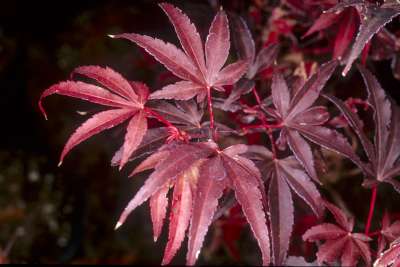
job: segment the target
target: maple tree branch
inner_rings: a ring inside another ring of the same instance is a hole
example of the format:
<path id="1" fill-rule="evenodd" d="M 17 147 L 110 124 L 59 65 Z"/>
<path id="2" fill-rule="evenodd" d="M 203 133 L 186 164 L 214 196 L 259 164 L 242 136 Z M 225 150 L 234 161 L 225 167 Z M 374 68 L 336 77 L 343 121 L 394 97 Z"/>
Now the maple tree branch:
<path id="1" fill-rule="evenodd" d="M 377 186 L 376 186 L 372 188 L 371 198 L 370 201 L 370 205 L 369 212 L 366 224 L 365 233 L 367 236 L 369 233 L 369 232 L 373 215 L 374 211 L 374 209 L 376 201 L 377 190 Z"/>

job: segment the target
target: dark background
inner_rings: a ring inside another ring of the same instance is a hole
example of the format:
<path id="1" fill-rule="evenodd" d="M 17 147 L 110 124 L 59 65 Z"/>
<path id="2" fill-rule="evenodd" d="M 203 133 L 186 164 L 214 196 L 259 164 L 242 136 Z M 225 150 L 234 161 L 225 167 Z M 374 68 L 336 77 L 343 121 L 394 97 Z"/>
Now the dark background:
<path id="1" fill-rule="evenodd" d="M 128 180 L 127 175 L 131 165 L 121 172 L 110 166 L 110 160 L 123 141 L 123 127 L 118 128 L 97 136 L 77 147 L 66 159 L 62 167 L 57 167 L 60 153 L 68 137 L 86 118 L 75 111 L 83 111 L 89 115 L 99 110 L 97 106 L 65 97 L 55 96 L 45 100 L 44 105 L 49 115 L 47 122 L 40 113 L 37 104 L 41 93 L 52 84 L 67 79 L 74 68 L 81 65 L 93 65 L 110 66 L 132 80 L 142 80 L 154 88 L 157 84 L 159 75 L 169 76 L 163 69 L 134 45 L 123 40 L 113 40 L 106 35 L 111 33 L 134 32 L 148 34 L 177 43 L 172 27 L 155 1 L 136 0 L 132 1 L 0 1 L 0 111 L 1 117 L 0 148 L 0 247 L 5 254 L 3 261 L 48 263 L 55 262 L 91 263 L 160 264 L 166 239 L 166 227 L 159 243 L 153 243 L 151 224 L 147 203 L 135 211 L 126 224 L 117 231 L 112 230 L 122 209 L 144 181 L 144 176 Z M 207 1 L 170 1 L 186 11 L 200 29 L 206 31 L 214 13 Z M 230 263 L 230 258 L 220 247 L 210 260 L 206 247 L 203 254 L 208 263 Z M 185 247 L 174 262 L 184 263 Z M 251 262 L 253 253 L 249 253 Z"/>

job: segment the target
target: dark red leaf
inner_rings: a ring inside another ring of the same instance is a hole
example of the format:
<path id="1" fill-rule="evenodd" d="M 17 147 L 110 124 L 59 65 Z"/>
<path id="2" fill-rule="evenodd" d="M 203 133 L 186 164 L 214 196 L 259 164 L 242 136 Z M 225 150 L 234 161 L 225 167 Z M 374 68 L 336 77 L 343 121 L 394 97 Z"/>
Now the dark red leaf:
<path id="1" fill-rule="evenodd" d="M 193 212 L 190 224 L 187 259 L 187 265 L 194 265 L 195 262 L 199 254 L 206 234 L 211 223 L 218 204 L 218 200 L 222 195 L 225 185 L 225 180 L 227 175 L 222 164 L 221 158 L 218 156 L 204 162 L 200 168 L 200 173 L 195 196 L 194 197 Z"/>

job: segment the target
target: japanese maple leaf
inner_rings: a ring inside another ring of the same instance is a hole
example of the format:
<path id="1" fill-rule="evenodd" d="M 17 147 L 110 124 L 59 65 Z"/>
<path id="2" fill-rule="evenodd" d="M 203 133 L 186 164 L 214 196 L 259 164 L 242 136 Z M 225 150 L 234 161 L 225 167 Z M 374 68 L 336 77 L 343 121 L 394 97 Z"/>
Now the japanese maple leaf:
<path id="1" fill-rule="evenodd" d="M 209 121 L 202 122 L 204 112 L 204 108 L 193 100 L 185 101 L 175 101 L 175 105 L 165 101 L 157 101 L 148 102 L 147 107 L 156 112 L 175 126 L 180 130 L 180 133 L 186 136 L 188 140 L 195 139 L 207 138 L 210 136 Z M 132 154 L 129 160 L 131 161 L 140 157 L 147 156 L 158 150 L 171 136 L 170 129 L 167 127 L 159 127 L 148 129 L 136 151 Z M 216 123 L 218 135 L 223 136 L 234 133 L 234 131 L 225 125 L 220 123 Z M 123 150 L 123 145 L 114 155 L 111 162 L 112 165 L 119 165 Z"/>
<path id="2" fill-rule="evenodd" d="M 400 14 L 400 4 L 394 0 L 387 0 L 380 6 L 375 3 L 371 3 L 370 1 L 362 0 L 344 0 L 324 13 L 331 15 L 321 15 L 325 17 L 332 17 L 339 16 L 336 14 L 350 7 L 355 7 L 357 10 L 361 21 L 355 41 L 350 50 L 345 57 L 344 60 L 345 67 L 342 73 L 344 77 L 350 69 L 353 63 L 361 53 L 366 44 L 370 41 L 373 36 L 377 33 L 388 23 L 395 17 Z M 316 25 L 315 28 L 321 27 Z M 320 22 L 318 23 L 324 24 L 324 22 Z"/>
<path id="3" fill-rule="evenodd" d="M 378 255 L 386 248 L 387 244 L 391 243 L 392 242 L 399 237 L 400 237 L 400 221 L 394 221 L 392 224 L 390 221 L 390 217 L 388 212 L 386 211 L 382 219 L 381 226 L 380 234 L 378 238 L 378 249 L 377 253 Z"/>
<path id="4" fill-rule="evenodd" d="M 324 204 L 334 217 L 337 224 L 325 223 L 310 228 L 303 236 L 303 241 L 316 242 L 323 240 L 326 242 L 319 246 L 317 254 L 317 260 L 319 264 L 325 263 L 329 264 L 333 264 L 335 261 L 340 259 L 341 266 L 356 266 L 361 257 L 368 267 L 371 265 L 371 255 L 369 245 L 368 243 L 371 239 L 363 233 L 353 233 L 354 223 L 354 218 L 347 218 L 344 212 L 335 206 L 325 201 Z"/>
<path id="5" fill-rule="evenodd" d="M 319 18 L 315 21 L 308 31 L 303 35 L 303 38 L 308 36 L 316 32 L 322 31 L 335 26 L 337 30 L 334 39 L 331 39 L 333 43 L 333 53 L 332 57 L 337 59 L 341 59 L 344 55 L 347 49 L 351 44 L 354 38 L 357 28 L 359 24 L 359 17 L 356 9 L 352 7 L 348 7 L 340 11 L 333 12 L 329 9 L 321 14 Z"/>
<path id="6" fill-rule="evenodd" d="M 233 41 L 239 58 L 248 62 L 249 62 L 249 66 L 243 78 L 241 78 L 238 82 L 234 84 L 232 90 L 229 95 L 218 108 L 227 111 L 234 111 L 233 103 L 243 95 L 249 93 L 254 88 L 255 84 L 254 80 L 256 75 L 270 67 L 275 63 L 279 49 L 277 44 L 271 44 L 260 49 L 257 55 L 256 54 L 255 44 L 250 31 L 245 21 L 240 16 L 232 15 L 231 18 L 232 23 Z"/>
<path id="7" fill-rule="evenodd" d="M 181 10 L 167 3 L 161 3 L 160 6 L 167 15 L 175 30 L 184 51 L 169 43 L 166 43 L 158 39 L 143 35 L 126 33 L 117 35 L 111 35 L 112 38 L 122 38 L 130 40 L 143 48 L 176 76 L 182 79 L 182 81 L 168 85 L 150 95 L 150 99 L 166 99 L 187 100 L 195 96 L 201 102 L 209 92 L 211 88 L 224 92 L 223 85 L 233 85 L 245 73 L 248 63 L 244 60 L 240 60 L 227 66 L 223 67 L 228 57 L 230 46 L 230 37 L 227 17 L 224 11 L 220 10 L 214 18 L 209 30 L 204 49 L 200 36 L 195 27 Z"/>
<path id="8" fill-rule="evenodd" d="M 373 266 L 376 267 L 387 267 L 391 266 L 395 267 L 400 265 L 400 238 L 397 239 L 391 243 L 389 249 L 388 249 L 379 255 L 378 259 L 374 262 Z"/>
<path id="9" fill-rule="evenodd" d="M 129 82 L 118 73 L 109 68 L 104 68 L 97 66 L 83 66 L 75 69 L 73 73 L 83 75 L 98 82 L 102 87 L 84 82 L 70 80 L 61 82 L 52 86 L 44 91 L 41 96 L 39 102 L 39 106 L 46 119 L 48 118 L 42 105 L 42 100 L 46 97 L 53 94 L 64 95 L 85 100 L 90 102 L 107 106 L 113 108 L 98 113 L 82 124 L 71 136 L 67 142 L 61 154 L 60 161 L 60 165 L 68 152 L 82 142 L 94 135 L 129 120 L 123 146 L 123 150 L 120 163 L 120 169 L 124 166 L 133 152 L 141 142 L 147 130 L 147 114 L 145 106 L 149 93 L 149 89 L 145 84 L 138 82 Z"/>
<path id="10" fill-rule="evenodd" d="M 285 263 L 286 258 L 294 223 L 294 206 L 292 194 L 295 193 L 307 204 L 316 215 L 320 217 L 323 213 L 324 208 L 321 203 L 321 197 L 319 192 L 309 177 L 296 159 L 292 156 L 281 159 L 273 159 L 271 151 L 262 146 L 249 146 L 248 150 L 249 156 L 255 160 L 257 165 L 263 173 L 266 178 L 268 185 L 268 197 L 269 218 L 272 241 L 273 263 L 277 265 L 281 265 Z"/>
<path id="11" fill-rule="evenodd" d="M 129 203 L 123 212 L 116 226 L 121 226 L 132 211 L 150 198 L 150 205 L 155 241 L 161 232 L 168 204 L 167 194 L 170 187 L 174 187 L 172 203 L 170 214 L 169 239 L 166 247 L 162 264 L 168 264 L 172 259 L 180 247 L 188 228 L 188 242 L 187 265 L 193 265 L 198 257 L 205 236 L 212 221 L 220 199 L 225 189 L 233 189 L 236 199 L 240 205 L 258 243 L 262 253 L 263 265 L 268 265 L 270 261 L 269 234 L 263 208 L 263 184 L 258 170 L 251 161 L 239 155 L 247 151 L 246 145 L 235 145 L 220 151 L 216 144 L 211 141 L 207 143 L 170 144 L 163 146 L 160 150 L 145 160 L 136 168 L 132 174 L 154 168 L 154 172 L 149 177 L 143 186 Z"/>
<path id="12" fill-rule="evenodd" d="M 280 138 L 289 144 L 290 148 L 298 160 L 313 180 L 319 182 L 315 169 L 313 155 L 309 144 L 304 140 L 303 136 L 309 140 L 323 147 L 339 153 L 349 158 L 358 165 L 364 164 L 359 159 L 346 139 L 338 132 L 321 125 L 329 119 L 329 115 L 325 107 L 321 106 L 312 106 L 319 96 L 321 91 L 335 69 L 338 63 L 337 61 L 331 61 L 321 66 L 318 71 L 309 78 L 300 88 L 295 91 L 292 97 L 287 85 L 281 74 L 274 74 L 271 87 L 272 95 L 272 102 L 276 109 L 275 114 L 277 126 L 281 127 Z"/>
<path id="13" fill-rule="evenodd" d="M 358 67 L 363 77 L 368 93 L 368 102 L 374 111 L 373 117 L 375 124 L 374 145 L 368 138 L 363 129 L 363 124 L 358 115 L 354 113 L 340 100 L 332 96 L 327 96 L 338 108 L 345 117 L 354 131 L 358 136 L 362 146 L 370 163 L 359 166 L 364 170 L 366 177 L 364 184 L 369 187 L 373 187 L 382 182 L 389 183 L 400 193 L 400 182 L 394 179 L 400 172 L 400 165 L 397 160 L 400 155 L 400 112 L 399 107 L 389 100 L 376 78 L 364 67 L 360 65 Z"/>

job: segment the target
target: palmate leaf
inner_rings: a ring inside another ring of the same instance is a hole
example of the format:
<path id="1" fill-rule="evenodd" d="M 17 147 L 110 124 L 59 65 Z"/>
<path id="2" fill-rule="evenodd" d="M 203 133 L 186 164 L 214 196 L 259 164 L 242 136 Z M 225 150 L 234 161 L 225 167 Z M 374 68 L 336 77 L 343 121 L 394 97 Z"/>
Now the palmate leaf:
<path id="1" fill-rule="evenodd" d="M 312 182 L 310 178 L 294 157 L 288 157 L 283 159 L 279 159 L 272 160 L 272 153 L 263 146 L 249 146 L 247 154 L 249 157 L 256 161 L 258 166 L 263 172 L 265 179 L 269 185 L 268 190 L 268 211 L 271 231 L 273 263 L 277 265 L 281 265 L 285 263 L 286 258 L 294 222 L 294 208 L 292 192 L 296 193 L 304 201 L 319 218 L 322 214 L 324 208 L 321 204 L 321 197 L 316 187 Z"/>
<path id="2" fill-rule="evenodd" d="M 278 54 L 278 44 L 271 44 L 261 49 L 257 55 L 255 53 L 255 46 L 254 41 L 245 21 L 239 16 L 231 14 L 230 19 L 232 26 L 231 28 L 233 40 L 239 59 L 245 60 L 250 63 L 247 71 L 243 78 L 233 85 L 233 87 L 227 99 L 224 100 L 222 104 L 217 103 L 216 107 L 225 111 L 235 112 L 235 107 L 234 102 L 240 98 L 241 96 L 251 92 L 255 85 L 254 79 L 258 73 L 274 65 Z"/>
<path id="3" fill-rule="evenodd" d="M 386 210 L 382 219 L 381 226 L 380 234 L 378 238 L 378 249 L 377 254 L 379 255 L 386 248 L 387 244 L 389 244 L 395 240 L 396 238 L 400 236 L 400 221 L 395 221 L 391 223 L 389 214 Z"/>
<path id="4" fill-rule="evenodd" d="M 193 265 L 197 259 L 206 234 L 216 212 L 219 200 L 222 196 L 225 189 L 230 189 L 235 192 L 236 200 L 239 202 L 262 252 L 263 265 L 269 265 L 270 259 L 269 234 L 264 213 L 263 196 L 260 174 L 252 162 L 238 155 L 247 152 L 247 145 L 237 145 L 229 147 L 222 151 L 212 142 L 207 143 L 173 143 L 162 146 L 160 150 L 141 163 L 134 172 L 136 173 L 147 169 L 154 168 L 153 172 L 142 187 L 124 210 L 116 226 L 121 226 L 132 211 L 138 206 L 150 198 L 150 204 L 155 240 L 157 239 L 161 231 L 168 203 L 166 196 L 169 187 L 174 187 L 170 217 L 169 234 L 169 240 L 166 247 L 162 264 L 169 264 L 181 245 L 188 227 L 188 242 L 187 265 Z"/>
<path id="5" fill-rule="evenodd" d="M 87 83 L 78 81 L 65 81 L 52 86 L 43 92 L 39 101 L 39 107 L 47 119 L 46 114 L 42 106 L 42 100 L 49 95 L 56 94 L 64 95 L 115 108 L 97 114 L 82 124 L 71 136 L 67 142 L 61 154 L 60 161 L 60 165 L 69 151 L 82 142 L 94 135 L 122 123 L 130 118 L 121 155 L 122 160 L 119 163 L 121 169 L 124 166 L 131 155 L 137 148 L 141 142 L 147 130 L 147 114 L 144 106 L 147 100 L 148 90 L 146 85 L 136 82 L 131 83 L 124 79 L 120 74 L 109 68 L 104 68 L 97 66 L 84 66 L 75 69 L 73 73 L 83 75 L 96 81 L 105 88 Z"/>
<path id="6" fill-rule="evenodd" d="M 273 81 L 271 86 L 272 96 L 272 101 L 276 109 L 277 120 L 282 126 L 282 137 L 279 142 L 286 140 L 293 153 L 313 180 L 319 182 L 315 168 L 313 156 L 310 145 L 303 139 L 305 138 L 312 142 L 325 148 L 341 154 L 349 158 L 356 164 L 360 166 L 364 164 L 354 152 L 351 146 L 346 139 L 340 133 L 326 127 L 320 126 L 329 119 L 329 115 L 325 107 L 312 107 L 313 103 L 317 100 L 323 88 L 338 64 L 338 61 L 332 61 L 322 65 L 317 72 L 313 75 L 291 96 L 285 80 L 280 74 L 274 74 Z"/>
<path id="7" fill-rule="evenodd" d="M 360 9 L 362 13 L 360 14 L 361 20 L 361 24 L 357 36 L 348 56 L 345 60 L 346 65 L 343 71 L 344 77 L 350 69 L 352 64 L 355 60 L 361 53 L 363 49 L 369 40 L 380 30 L 395 17 L 400 14 L 400 5 L 397 1 L 393 0 L 389 0 L 384 2 L 380 7 L 376 5 L 367 1 L 364 1 L 363 8 Z"/>
<path id="8" fill-rule="evenodd" d="M 308 36 L 317 32 L 323 31 L 334 27 L 338 30 L 332 40 L 330 39 L 327 41 L 332 41 L 333 52 L 332 53 L 332 57 L 336 59 L 342 59 L 352 42 L 354 38 L 357 29 L 359 25 L 359 16 L 356 8 L 353 7 L 358 5 L 356 4 L 359 2 L 363 3 L 363 1 L 351 1 L 353 3 L 345 5 L 344 3 L 349 1 L 342 1 L 335 6 L 323 12 L 303 36 L 303 38 Z"/>
<path id="9" fill-rule="evenodd" d="M 345 67 L 342 73 L 344 77 L 351 68 L 352 64 L 359 56 L 363 49 L 373 36 L 379 32 L 388 23 L 395 17 L 400 14 L 400 4 L 394 0 L 383 1 L 382 6 L 370 1 L 362 0 L 342 0 L 333 7 L 323 12 L 321 15 L 304 36 L 320 31 L 332 26 L 335 23 L 339 23 L 338 30 L 335 40 L 333 58 L 344 58 L 343 61 Z M 350 45 L 353 38 L 358 24 L 360 25 L 352 47 Z"/>
<path id="10" fill-rule="evenodd" d="M 356 266 L 361 257 L 368 267 L 371 263 L 371 255 L 368 243 L 371 239 L 366 235 L 359 233 L 353 233 L 354 222 L 354 218 L 347 218 L 344 212 L 329 202 L 324 201 L 324 205 L 332 214 L 339 226 L 329 223 L 325 223 L 312 227 L 305 232 L 303 236 L 303 240 L 311 242 L 317 242 L 321 240 L 326 240 L 323 244 L 319 246 L 317 256 L 318 263 L 320 264 L 324 263 L 331 264 L 340 259 L 342 266 Z"/>
<path id="11" fill-rule="evenodd" d="M 224 11 L 219 11 L 216 15 L 210 27 L 204 48 L 199 35 L 195 27 L 181 10 L 167 3 L 161 3 L 160 6 L 167 15 L 174 27 L 181 44 L 184 51 L 169 43 L 147 36 L 136 34 L 129 34 L 109 35 L 113 38 L 122 38 L 130 40 L 143 48 L 175 75 L 183 80 L 174 84 L 168 85 L 150 95 L 150 99 L 166 99 L 187 100 L 197 96 L 199 101 L 203 100 L 208 89 L 206 88 L 212 88 L 223 91 L 222 86 L 235 84 L 246 71 L 248 66 L 247 60 L 240 60 L 224 67 L 223 67 L 228 57 L 230 46 L 230 36 L 227 16 Z"/>
<path id="12" fill-rule="evenodd" d="M 400 115 L 398 106 L 388 98 L 375 77 L 363 66 L 358 66 L 363 77 L 368 93 L 368 101 L 374 112 L 375 131 L 374 140 L 374 144 L 372 144 L 363 131 L 361 121 L 357 114 L 353 113 L 341 100 L 331 96 L 326 97 L 337 106 L 347 120 L 358 136 L 365 152 L 369 160 L 368 164 L 363 164 L 359 166 L 363 168 L 366 180 L 370 186 L 381 182 L 385 182 L 390 184 L 398 191 L 397 181 L 393 179 L 400 173 L 400 167 L 397 161 L 400 155 L 399 149 L 400 147 Z"/>

